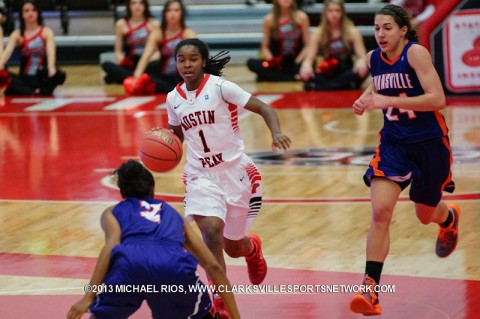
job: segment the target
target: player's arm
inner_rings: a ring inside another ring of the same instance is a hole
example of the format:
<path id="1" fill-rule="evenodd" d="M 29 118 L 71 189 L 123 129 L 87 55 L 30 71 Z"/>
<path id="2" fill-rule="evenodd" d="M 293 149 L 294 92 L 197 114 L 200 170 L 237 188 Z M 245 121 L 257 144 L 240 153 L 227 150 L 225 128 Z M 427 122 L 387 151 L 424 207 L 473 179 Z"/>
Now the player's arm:
<path id="1" fill-rule="evenodd" d="M 241 317 L 235 300 L 234 295 L 231 291 L 231 285 L 223 269 L 206 245 L 194 231 L 186 220 L 184 218 L 185 232 L 185 248 L 196 257 L 199 263 L 205 270 L 211 278 L 214 285 L 224 287 L 223 292 L 219 292 L 223 300 L 232 319 L 237 319 Z"/>
<path id="2" fill-rule="evenodd" d="M 124 58 L 123 45 L 123 40 L 124 34 L 123 36 L 123 31 L 126 27 L 126 23 L 125 19 L 119 19 L 115 24 L 115 35 L 114 52 L 117 62 L 122 62 L 120 61 Z"/>
<path id="3" fill-rule="evenodd" d="M 4 69 L 6 64 L 10 58 L 15 48 L 19 43 L 21 38 L 20 32 L 17 28 L 17 30 L 13 31 L 9 38 L 7 45 L 2 53 L 0 60 L 0 69 Z"/>
<path id="4" fill-rule="evenodd" d="M 56 74 L 56 45 L 53 30 L 47 27 L 45 27 L 43 31 L 43 35 L 45 39 L 46 43 L 46 53 L 48 66 L 48 76 L 51 77 Z"/>
<path id="5" fill-rule="evenodd" d="M 196 32 L 189 28 L 186 28 L 183 33 L 183 37 L 186 39 L 192 38 L 196 38 L 197 36 Z"/>
<path id="6" fill-rule="evenodd" d="M 307 46 L 304 60 L 303 61 L 299 73 L 301 80 L 306 81 L 314 77 L 315 73 L 314 72 L 314 67 L 320 42 L 320 32 L 322 31 L 318 27 L 315 32 L 310 36 Z"/>
<path id="7" fill-rule="evenodd" d="M 357 59 L 356 60 L 353 69 L 354 73 L 363 78 L 368 74 L 368 68 L 366 62 L 366 56 L 367 54 L 365 46 L 362 35 L 356 27 L 352 25 L 349 29 L 351 34 L 354 52 Z"/>
<path id="8" fill-rule="evenodd" d="M 273 15 L 270 13 L 264 17 L 263 26 L 263 35 L 261 43 L 261 55 L 262 53 L 264 59 L 266 60 L 270 60 L 274 57 L 273 56 L 272 52 L 270 51 L 271 31 L 273 23 Z"/>
<path id="9" fill-rule="evenodd" d="M 302 38 L 304 46 L 300 53 L 299 53 L 295 59 L 295 64 L 300 64 L 306 56 L 307 55 L 308 47 L 307 45 L 309 41 L 310 35 L 310 22 L 308 16 L 305 12 L 298 10 L 296 14 L 298 19 L 298 23 L 300 24 L 302 34 Z"/>
<path id="10" fill-rule="evenodd" d="M 376 91 L 375 90 L 373 80 L 371 80 L 369 84 L 362 94 L 352 105 L 354 113 L 357 115 L 362 115 L 367 108 L 367 103 L 369 103 L 371 94 Z M 365 61 L 367 68 L 370 69 L 371 57 L 373 51 L 370 51 L 366 56 Z"/>
<path id="11" fill-rule="evenodd" d="M 427 49 L 419 45 L 412 45 L 407 53 L 410 65 L 415 71 L 422 87 L 425 93 L 421 95 L 409 97 L 407 96 L 386 96 L 374 93 L 371 96 L 371 101 L 367 107 L 370 109 L 378 108 L 382 109 L 392 107 L 416 111 L 434 111 L 444 109 L 446 101 L 443 88 L 438 75 L 431 60 L 431 57 Z"/>
<path id="12" fill-rule="evenodd" d="M 112 207 L 105 210 L 101 218 L 101 225 L 105 233 L 105 243 L 100 253 L 92 276 L 89 285 L 97 287 L 103 283 L 106 274 L 110 265 L 110 257 L 112 249 L 121 242 L 121 229 L 119 224 L 112 212 Z M 87 312 L 88 308 L 92 303 L 96 295 L 96 291 L 86 292 L 82 299 L 72 306 L 67 315 L 67 319 L 80 319 L 84 313 Z"/>
<path id="13" fill-rule="evenodd" d="M 291 144 L 291 140 L 287 135 L 283 134 L 280 127 L 280 123 L 276 112 L 264 102 L 252 95 L 244 107 L 245 109 L 258 114 L 262 116 L 265 122 L 269 128 L 271 132 L 272 138 L 272 150 L 283 149 L 285 150 L 290 148 Z"/>
<path id="14" fill-rule="evenodd" d="M 0 45 L 0 57 L 2 53 L 4 48 L 3 40 L 4 36 L 3 28 L 0 28 L 0 40 L 1 38 Z"/>
<path id="15" fill-rule="evenodd" d="M 144 72 L 152 55 L 155 54 L 158 48 L 158 44 L 162 39 L 162 35 L 159 28 L 150 33 L 147 39 L 147 42 L 141 57 L 135 69 L 134 73 L 134 77 L 137 78 L 141 76 Z"/>

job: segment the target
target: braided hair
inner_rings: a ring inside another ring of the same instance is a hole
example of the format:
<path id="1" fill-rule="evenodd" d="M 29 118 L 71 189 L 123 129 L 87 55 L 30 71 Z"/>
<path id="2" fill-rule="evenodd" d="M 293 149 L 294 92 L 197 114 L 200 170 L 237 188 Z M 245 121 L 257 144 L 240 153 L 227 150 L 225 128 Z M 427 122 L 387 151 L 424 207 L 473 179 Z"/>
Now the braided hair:
<path id="1" fill-rule="evenodd" d="M 133 160 L 129 160 L 117 168 L 113 173 L 117 180 L 117 184 L 120 189 L 121 195 L 125 198 L 132 197 L 141 199 L 151 197 L 155 184 L 153 176 L 143 165 L 138 162 Z"/>
<path id="2" fill-rule="evenodd" d="M 408 12 L 403 8 L 399 6 L 389 4 L 383 7 L 383 8 L 376 12 L 375 16 L 380 14 L 381 15 L 388 15 L 392 17 L 397 24 L 398 24 L 400 28 L 407 26 L 408 30 L 406 34 L 406 38 L 411 41 L 418 41 L 418 36 L 416 32 L 413 28 L 411 24 Z"/>
<path id="3" fill-rule="evenodd" d="M 210 57 L 209 49 L 207 45 L 202 41 L 196 38 L 192 38 L 186 39 L 178 43 L 175 49 L 175 55 L 176 57 L 180 48 L 187 45 L 191 45 L 197 47 L 200 53 L 202 60 L 205 60 L 207 62 L 203 68 L 204 72 L 210 74 L 217 76 L 222 76 L 222 71 L 226 64 L 230 61 L 231 57 L 228 55 L 229 51 L 223 50 L 214 56 Z"/>

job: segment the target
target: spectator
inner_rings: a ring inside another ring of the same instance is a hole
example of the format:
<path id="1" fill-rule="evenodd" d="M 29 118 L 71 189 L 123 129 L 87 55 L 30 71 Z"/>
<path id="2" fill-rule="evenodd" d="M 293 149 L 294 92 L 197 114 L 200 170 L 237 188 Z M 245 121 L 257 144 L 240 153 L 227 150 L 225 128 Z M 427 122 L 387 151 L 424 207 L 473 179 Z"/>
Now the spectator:
<path id="1" fill-rule="evenodd" d="M 353 89 L 358 88 L 367 75 L 368 71 L 365 60 L 366 50 L 362 36 L 351 20 L 346 16 L 344 0 L 325 0 L 321 21 L 319 26 L 309 41 L 307 54 L 302 64 L 299 76 L 305 83 L 305 90 L 330 90 Z M 316 65 L 315 60 L 320 52 L 322 61 Z"/>
<path id="2" fill-rule="evenodd" d="M 174 52 L 176 45 L 184 39 L 196 37 L 196 33 L 185 25 L 185 8 L 181 1 L 177 0 L 170 0 L 165 3 L 162 14 L 161 26 L 159 30 L 152 32 L 148 39 L 147 44 L 134 73 L 134 77 L 139 78 L 145 71 L 156 84 L 156 93 L 167 93 L 171 91 L 181 79 L 177 70 Z M 160 60 L 149 63 L 150 56 L 159 49 L 160 53 Z"/>
<path id="3" fill-rule="evenodd" d="M 248 59 L 247 64 L 249 69 L 257 74 L 257 81 L 295 81 L 300 68 L 300 64 L 305 56 L 305 45 L 308 41 L 309 37 L 309 19 L 306 13 L 298 9 L 294 0 L 274 0 L 272 11 L 265 16 L 263 26 L 263 37 L 261 45 L 261 54 L 264 59 Z"/>
<path id="4" fill-rule="evenodd" d="M 13 52 L 16 47 L 20 48 L 20 68 L 19 75 L 9 74 L 11 78 L 11 82 L 5 92 L 6 95 L 51 95 L 56 87 L 56 86 L 64 83 L 66 76 L 64 72 L 57 70 L 56 63 L 56 46 L 54 36 L 54 32 L 50 28 L 43 25 L 43 18 L 40 10 L 36 2 L 32 0 L 27 0 L 22 3 L 19 16 L 20 24 L 20 28 L 13 31 L 9 38 L 8 43 L 0 59 L 0 70 L 4 69 Z"/>
<path id="5" fill-rule="evenodd" d="M 144 50 L 148 36 L 151 32 L 159 29 L 159 23 L 151 15 L 148 0 L 126 0 L 126 14 L 125 18 L 119 19 L 115 24 L 115 31 L 116 37 L 114 50 L 117 63 L 108 61 L 103 63 L 102 67 L 106 73 L 104 80 L 107 84 L 114 83 L 122 84 L 126 77 L 132 76 L 136 66 Z M 150 58 L 154 59 L 155 55 Z"/>

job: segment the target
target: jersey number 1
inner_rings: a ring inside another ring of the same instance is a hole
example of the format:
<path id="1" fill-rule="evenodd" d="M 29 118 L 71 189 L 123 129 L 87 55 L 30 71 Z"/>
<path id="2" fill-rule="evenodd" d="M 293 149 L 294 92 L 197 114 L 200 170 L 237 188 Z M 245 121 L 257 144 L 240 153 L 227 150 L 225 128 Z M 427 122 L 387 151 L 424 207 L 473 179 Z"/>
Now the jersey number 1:
<path id="1" fill-rule="evenodd" d="M 208 146 L 202 129 L 201 131 L 200 129 L 199 134 L 200 138 L 201 138 L 204 149 L 205 154 L 206 153 L 210 152 L 210 148 Z"/>

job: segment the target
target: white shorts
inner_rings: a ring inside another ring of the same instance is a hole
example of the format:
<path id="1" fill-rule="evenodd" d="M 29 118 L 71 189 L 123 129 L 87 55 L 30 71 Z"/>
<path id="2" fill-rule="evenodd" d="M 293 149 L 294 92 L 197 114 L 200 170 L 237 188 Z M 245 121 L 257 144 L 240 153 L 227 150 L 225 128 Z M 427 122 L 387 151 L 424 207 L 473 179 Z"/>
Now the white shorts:
<path id="1" fill-rule="evenodd" d="M 258 170 L 250 158 L 244 154 L 238 164 L 221 170 L 211 171 L 193 169 L 187 165 L 184 172 L 184 181 L 186 185 L 185 200 L 185 216 L 189 221 L 193 221 L 193 215 L 206 216 L 216 216 L 223 220 L 225 224 L 224 231 L 224 237 L 231 240 L 239 240 L 243 238 L 247 230 L 257 215 L 261 207 L 262 201 L 262 185 L 261 176 Z"/>

